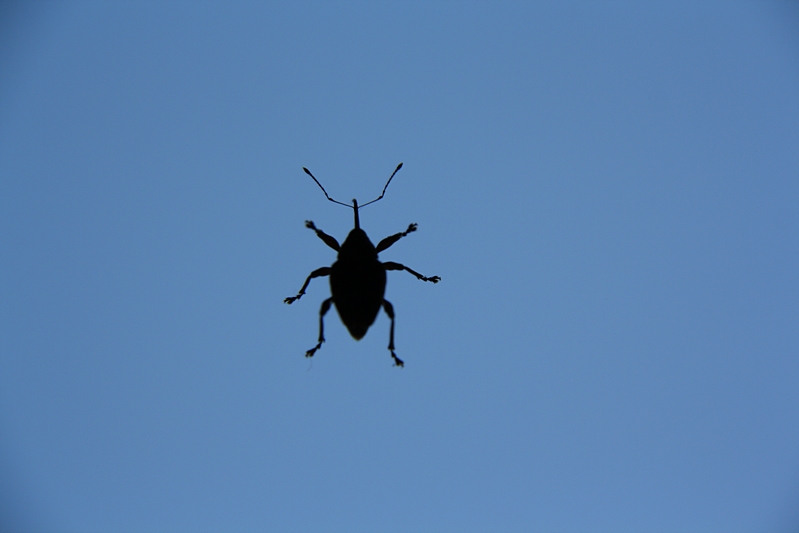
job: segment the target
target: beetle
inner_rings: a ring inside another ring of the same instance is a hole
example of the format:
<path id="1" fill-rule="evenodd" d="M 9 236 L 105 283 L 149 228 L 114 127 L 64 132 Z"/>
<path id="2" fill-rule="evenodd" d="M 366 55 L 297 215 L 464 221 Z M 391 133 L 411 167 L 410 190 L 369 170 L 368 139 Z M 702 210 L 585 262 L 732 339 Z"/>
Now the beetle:
<path id="1" fill-rule="evenodd" d="M 303 167 L 304 172 L 310 176 L 322 190 L 329 201 L 354 209 L 354 225 L 343 244 L 339 245 L 337 240 L 316 227 L 312 221 L 306 221 L 305 226 L 313 231 L 328 246 L 338 252 L 337 261 L 330 266 L 316 269 L 308 276 L 297 295 L 285 298 L 284 303 L 290 304 L 300 299 L 304 294 L 312 278 L 329 276 L 332 296 L 323 301 L 320 310 L 319 337 L 317 345 L 306 352 L 305 357 L 312 357 L 324 342 L 324 318 L 332 303 L 352 337 L 357 340 L 363 338 L 382 307 L 391 321 L 388 347 L 395 366 L 403 367 L 404 363 L 394 352 L 394 326 L 395 316 L 392 304 L 384 298 L 386 283 L 386 270 L 405 270 L 420 280 L 436 284 L 442 279 L 438 276 L 427 277 L 400 263 L 379 261 L 378 255 L 402 238 L 417 230 L 417 224 L 412 222 L 404 232 L 397 233 L 383 239 L 375 247 L 359 224 L 359 205 L 354 198 L 351 205 L 332 199 L 321 184 L 307 168 Z M 403 167 L 401 162 L 391 175 L 378 198 L 360 206 L 364 207 L 382 199 L 388 186 L 396 173 Z"/>

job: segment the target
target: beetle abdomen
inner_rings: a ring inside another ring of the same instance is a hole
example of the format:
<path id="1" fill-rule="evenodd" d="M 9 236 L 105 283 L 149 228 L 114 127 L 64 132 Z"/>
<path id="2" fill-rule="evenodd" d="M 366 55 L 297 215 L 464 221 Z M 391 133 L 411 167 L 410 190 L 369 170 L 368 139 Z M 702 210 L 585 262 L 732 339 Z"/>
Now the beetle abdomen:
<path id="1" fill-rule="evenodd" d="M 334 303 L 341 319 L 355 340 L 360 340 L 366 333 L 374 321 L 382 305 L 386 283 L 386 273 L 381 263 L 377 259 L 364 263 L 339 260 L 331 266 L 330 284 Z"/>

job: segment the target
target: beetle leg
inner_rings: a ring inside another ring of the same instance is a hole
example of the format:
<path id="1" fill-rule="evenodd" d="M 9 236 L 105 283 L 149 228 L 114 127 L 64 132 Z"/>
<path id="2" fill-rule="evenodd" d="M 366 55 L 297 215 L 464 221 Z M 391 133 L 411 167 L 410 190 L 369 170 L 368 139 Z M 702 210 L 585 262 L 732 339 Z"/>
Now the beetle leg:
<path id="1" fill-rule="evenodd" d="M 333 237 L 316 228 L 314 223 L 311 221 L 306 221 L 305 224 L 307 228 L 314 230 L 317 236 L 330 247 L 336 251 L 340 251 L 340 246 L 337 240 Z"/>
<path id="2" fill-rule="evenodd" d="M 408 228 L 405 232 L 398 233 L 385 238 L 378 243 L 376 250 L 379 253 L 384 250 L 391 246 L 400 239 L 417 230 L 417 223 L 411 223 Z"/>
<path id="3" fill-rule="evenodd" d="M 317 277 L 325 276 L 329 275 L 331 271 L 331 267 L 321 267 L 311 273 L 308 277 L 297 295 L 292 297 L 288 297 L 284 299 L 284 303 L 290 304 L 299 299 L 305 294 L 305 291 L 309 284 L 311 279 Z"/>
<path id="4" fill-rule="evenodd" d="M 393 262 L 384 262 L 383 265 L 386 270 L 405 270 L 412 274 L 420 280 L 428 282 L 436 283 L 442 279 L 438 276 L 426 277 L 410 268 L 403 265 L 399 263 Z"/>
<path id="5" fill-rule="evenodd" d="M 391 303 L 384 299 L 383 302 L 383 307 L 386 313 L 389 317 L 391 321 L 390 330 L 390 339 L 388 348 L 394 361 L 396 367 L 404 367 L 404 362 L 395 355 L 394 348 L 394 329 L 395 317 L 393 307 Z"/>
<path id="6" fill-rule="evenodd" d="M 329 311 L 333 299 L 332 297 L 323 301 L 320 310 L 320 324 L 319 337 L 317 345 L 313 348 L 307 351 L 305 357 L 312 357 L 316 351 L 320 348 L 323 342 L 325 341 L 323 331 L 323 319 L 326 313 Z"/>

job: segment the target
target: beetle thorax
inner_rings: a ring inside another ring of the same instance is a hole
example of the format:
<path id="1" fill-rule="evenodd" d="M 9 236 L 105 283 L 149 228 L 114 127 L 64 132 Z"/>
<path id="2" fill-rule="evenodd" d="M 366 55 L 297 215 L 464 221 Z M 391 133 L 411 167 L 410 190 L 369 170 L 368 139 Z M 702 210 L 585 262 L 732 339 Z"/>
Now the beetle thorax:
<path id="1" fill-rule="evenodd" d="M 377 259 L 377 253 L 375 248 L 364 231 L 360 228 L 356 228 L 351 231 L 342 245 L 338 255 L 339 260 L 355 260 L 360 261 L 373 259 Z"/>

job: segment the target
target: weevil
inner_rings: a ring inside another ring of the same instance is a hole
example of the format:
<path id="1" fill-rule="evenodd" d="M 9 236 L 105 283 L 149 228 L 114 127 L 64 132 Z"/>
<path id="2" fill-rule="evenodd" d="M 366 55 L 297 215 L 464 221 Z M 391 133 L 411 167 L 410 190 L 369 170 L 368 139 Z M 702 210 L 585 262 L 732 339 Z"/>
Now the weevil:
<path id="1" fill-rule="evenodd" d="M 438 276 L 427 277 L 400 263 L 379 261 L 378 255 L 402 238 L 417 230 L 417 224 L 412 222 L 404 232 L 397 233 L 383 239 L 375 247 L 359 224 L 359 209 L 381 200 L 394 175 L 403 167 L 401 162 L 387 181 L 379 197 L 360 206 L 354 198 L 351 205 L 332 199 L 321 184 L 307 168 L 303 167 L 304 172 L 310 176 L 322 190 L 327 199 L 337 204 L 352 208 L 354 212 L 354 226 L 341 246 L 335 238 L 316 227 L 312 221 L 306 221 L 305 226 L 313 231 L 328 246 L 338 252 L 337 261 L 330 266 L 316 269 L 308 276 L 297 295 L 285 298 L 284 303 L 289 304 L 302 298 L 312 278 L 329 276 L 332 296 L 323 301 L 320 310 L 318 343 L 304 355 L 311 358 L 324 342 L 324 317 L 333 303 L 341 319 L 354 339 L 359 340 L 364 337 L 382 307 L 391 321 L 388 348 L 395 365 L 403 368 L 404 362 L 395 354 L 394 337 L 395 314 L 392 304 L 384 298 L 387 278 L 386 270 L 405 270 L 420 280 L 436 284 L 442 279 Z"/>

